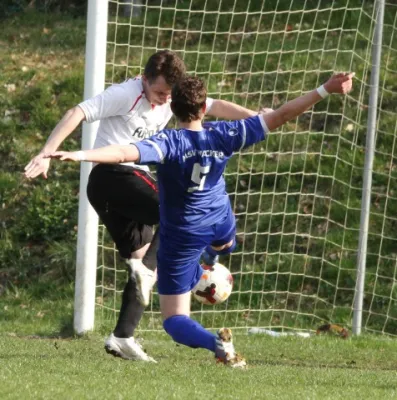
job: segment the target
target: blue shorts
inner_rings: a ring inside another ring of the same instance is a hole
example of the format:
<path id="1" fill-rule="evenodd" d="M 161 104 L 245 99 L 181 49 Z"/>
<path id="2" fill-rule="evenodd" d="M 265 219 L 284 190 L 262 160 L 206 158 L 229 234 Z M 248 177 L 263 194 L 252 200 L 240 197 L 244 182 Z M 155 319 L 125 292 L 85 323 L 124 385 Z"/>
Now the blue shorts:
<path id="1" fill-rule="evenodd" d="M 234 239 L 236 232 L 236 225 L 234 215 L 229 204 L 227 212 L 223 220 L 215 224 L 201 228 L 195 231 L 187 231 L 168 228 L 165 226 L 160 225 L 160 242 L 157 255 L 158 267 L 158 290 L 159 294 L 168 295 L 183 294 L 191 291 L 198 282 L 201 276 L 203 271 L 199 263 L 200 257 L 204 249 L 209 245 L 220 246 L 229 242 Z"/>

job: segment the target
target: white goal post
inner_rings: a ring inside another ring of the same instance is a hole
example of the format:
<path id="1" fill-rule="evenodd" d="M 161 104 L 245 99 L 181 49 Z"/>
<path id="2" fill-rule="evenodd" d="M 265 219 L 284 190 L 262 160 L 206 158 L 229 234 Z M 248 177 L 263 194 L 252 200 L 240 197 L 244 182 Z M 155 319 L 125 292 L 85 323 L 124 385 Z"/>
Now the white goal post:
<path id="1" fill-rule="evenodd" d="M 92 163 L 81 163 L 80 176 L 77 251 L 76 266 L 74 329 L 76 333 L 80 334 L 94 329 L 95 303 L 95 287 L 97 263 L 98 223 L 98 216 L 89 203 L 86 192 L 89 173 L 92 167 Z M 87 20 L 86 51 L 84 99 L 91 98 L 105 89 L 106 50 L 108 12 L 108 6 L 107 1 L 99 0 L 92 0 L 88 1 Z M 89 124 L 83 123 L 82 149 L 89 149 L 93 146 L 99 122 Z"/>
<path id="2" fill-rule="evenodd" d="M 238 246 L 233 254 L 220 260 L 232 271 L 235 280 L 233 293 L 226 303 L 213 307 L 192 303 L 192 315 L 209 328 L 228 326 L 239 329 L 256 327 L 280 330 L 314 330 L 323 323 L 338 323 L 352 329 L 358 335 L 361 331 L 397 335 L 397 235 L 397 114 L 395 108 L 397 100 L 397 4 L 390 0 L 139 0 L 90 0 L 89 13 L 98 6 L 108 15 L 106 36 L 98 34 L 96 46 L 106 49 L 106 72 L 97 80 L 108 86 L 140 73 L 148 57 L 159 49 L 174 49 L 184 60 L 190 73 L 205 79 L 211 97 L 229 100 L 255 110 L 265 106 L 274 108 L 318 86 L 334 71 L 354 71 L 356 75 L 352 93 L 345 97 L 331 96 L 297 119 L 271 134 L 266 141 L 234 156 L 228 166 L 225 176 L 238 227 Z M 117 316 L 126 275 L 123 265 L 105 229 L 101 226 L 96 249 L 85 247 L 97 233 L 80 234 L 80 228 L 85 229 L 84 218 L 79 216 L 79 236 L 75 312 L 75 331 L 81 333 L 94 328 L 94 301 L 97 325 L 112 326 Z M 140 326 L 141 330 L 161 330 L 158 298 L 155 293 Z M 95 24 L 89 15 L 87 37 Z M 89 254 L 93 259 L 82 262 L 82 254 Z M 82 177 L 81 193 L 86 191 Z M 85 213 L 81 199 L 80 215 Z M 86 67 L 86 75 L 95 69 Z M 81 276 L 87 284 L 80 284 Z"/>

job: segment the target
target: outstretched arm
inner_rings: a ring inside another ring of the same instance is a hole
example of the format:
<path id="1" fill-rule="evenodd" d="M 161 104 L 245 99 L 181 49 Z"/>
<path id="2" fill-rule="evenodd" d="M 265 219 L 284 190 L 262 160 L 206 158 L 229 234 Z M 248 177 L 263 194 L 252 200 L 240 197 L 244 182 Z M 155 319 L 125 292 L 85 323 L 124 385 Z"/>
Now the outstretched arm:
<path id="1" fill-rule="evenodd" d="M 229 102 L 224 100 L 214 99 L 213 103 L 207 114 L 207 115 L 225 120 L 235 120 L 248 118 L 253 116 L 258 115 L 258 112 L 253 111 L 236 104 Z"/>
<path id="2" fill-rule="evenodd" d="M 104 147 L 90 150 L 70 152 L 60 151 L 44 154 L 45 159 L 57 158 L 63 161 L 84 161 L 100 163 L 115 163 L 134 162 L 140 160 L 140 153 L 135 145 L 110 145 Z"/>
<path id="3" fill-rule="evenodd" d="M 328 95 L 332 93 L 346 94 L 352 89 L 352 79 L 355 73 L 341 73 L 333 76 L 323 85 L 319 88 L 312 91 L 285 104 L 278 109 L 270 113 L 262 113 L 263 119 L 265 122 L 269 131 L 276 129 L 292 119 L 298 116 Z"/>
<path id="4" fill-rule="evenodd" d="M 46 178 L 50 163 L 50 158 L 45 158 L 44 155 L 55 151 L 59 146 L 76 128 L 85 118 L 85 114 L 79 106 L 77 106 L 67 111 L 63 117 L 52 131 L 46 143 L 40 153 L 31 160 L 26 166 L 24 170 L 25 177 L 31 179 L 35 178 L 41 174 Z"/>

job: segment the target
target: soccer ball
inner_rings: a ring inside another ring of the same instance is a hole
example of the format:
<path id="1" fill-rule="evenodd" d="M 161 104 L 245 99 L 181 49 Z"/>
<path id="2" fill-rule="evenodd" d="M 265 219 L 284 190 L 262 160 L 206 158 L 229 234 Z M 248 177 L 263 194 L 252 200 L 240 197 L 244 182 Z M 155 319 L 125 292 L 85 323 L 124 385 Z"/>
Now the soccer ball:
<path id="1" fill-rule="evenodd" d="M 217 263 L 212 266 L 202 265 L 204 272 L 199 281 L 192 291 L 194 298 L 203 304 L 208 305 L 220 304 L 226 300 L 231 295 L 233 284 L 233 278 L 229 270 L 224 265 Z"/>

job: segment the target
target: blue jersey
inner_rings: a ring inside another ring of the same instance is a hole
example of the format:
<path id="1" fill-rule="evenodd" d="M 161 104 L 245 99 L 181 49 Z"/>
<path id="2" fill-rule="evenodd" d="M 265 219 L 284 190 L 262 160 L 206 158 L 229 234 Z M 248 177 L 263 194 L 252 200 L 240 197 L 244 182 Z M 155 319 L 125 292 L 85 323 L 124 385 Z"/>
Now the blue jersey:
<path id="1" fill-rule="evenodd" d="M 189 231 L 197 229 L 217 223 L 223 218 L 229 204 L 229 200 L 226 191 L 223 175 L 227 162 L 233 153 L 265 139 L 267 129 L 262 117 L 256 116 L 244 120 L 228 122 L 213 122 L 210 127 L 201 131 L 194 131 L 185 129 L 171 130 L 164 130 L 148 139 L 135 143 L 140 153 L 140 164 L 157 164 L 157 171 L 160 202 L 160 220 L 163 227 L 182 229 Z"/>

